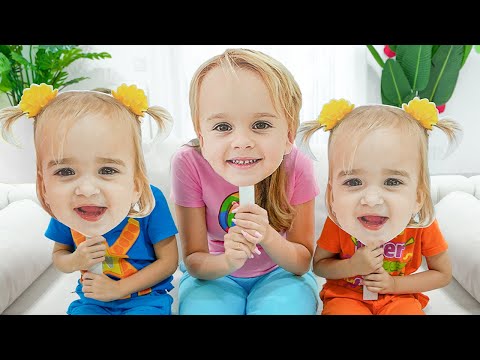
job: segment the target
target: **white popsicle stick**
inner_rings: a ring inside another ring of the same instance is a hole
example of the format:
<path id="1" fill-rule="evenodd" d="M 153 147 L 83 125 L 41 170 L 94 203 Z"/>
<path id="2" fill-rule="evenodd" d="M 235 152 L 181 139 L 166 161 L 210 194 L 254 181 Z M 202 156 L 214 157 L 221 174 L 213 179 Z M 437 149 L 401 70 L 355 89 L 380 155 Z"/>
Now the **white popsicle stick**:
<path id="1" fill-rule="evenodd" d="M 103 274 L 103 262 L 99 263 L 98 263 L 89 268 L 88 271 L 89 271 L 96 274 Z M 87 236 L 85 237 L 88 239 L 91 237 Z"/>
<path id="2" fill-rule="evenodd" d="M 363 300 L 377 300 L 378 298 L 378 293 L 376 293 L 369 291 L 365 285 L 363 285 Z M 361 241 L 357 239 L 357 240 L 361 242 L 365 245 L 367 245 Z"/>
<path id="3" fill-rule="evenodd" d="M 255 196 L 254 185 L 249 185 L 251 186 L 240 186 L 239 189 L 239 197 L 240 205 L 249 204 L 255 204 Z M 260 255 L 260 250 L 256 247 L 254 251 L 258 255 Z"/>
<path id="4" fill-rule="evenodd" d="M 103 262 L 93 265 L 89 270 L 91 272 L 97 274 L 103 274 L 103 271 L 102 266 Z"/>
<path id="5" fill-rule="evenodd" d="M 376 293 L 369 291 L 365 285 L 363 285 L 363 299 L 366 300 L 377 300 L 378 298 L 378 293 Z"/>
<path id="6" fill-rule="evenodd" d="M 249 185 L 251 186 L 240 186 L 239 189 L 239 197 L 240 205 L 249 204 L 254 204 L 255 202 L 255 198 L 254 185 Z"/>

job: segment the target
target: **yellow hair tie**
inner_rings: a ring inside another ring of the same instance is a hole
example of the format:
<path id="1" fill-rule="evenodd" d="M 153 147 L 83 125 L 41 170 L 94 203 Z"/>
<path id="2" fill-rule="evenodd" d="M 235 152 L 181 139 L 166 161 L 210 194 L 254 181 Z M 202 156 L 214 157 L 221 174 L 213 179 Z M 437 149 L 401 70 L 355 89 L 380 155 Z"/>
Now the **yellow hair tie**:
<path id="1" fill-rule="evenodd" d="M 117 91 L 112 91 L 112 96 L 118 100 L 132 111 L 135 115 L 139 116 L 143 116 L 143 112 L 145 112 L 148 108 L 148 103 L 146 95 L 142 89 L 138 89 L 136 85 L 132 85 L 128 86 L 125 84 L 123 84 L 117 88 Z"/>
<path id="2" fill-rule="evenodd" d="M 328 131 L 335 127 L 339 121 L 343 119 L 346 115 L 352 111 L 355 106 L 345 99 L 338 99 L 340 100 L 333 99 L 328 103 L 324 105 L 320 114 L 317 120 L 324 128 L 324 131 Z"/>
<path id="3" fill-rule="evenodd" d="M 58 92 L 58 88 L 54 90 L 52 86 L 44 83 L 39 84 L 41 85 L 33 84 L 29 88 L 25 89 L 24 88 L 19 107 L 25 114 L 26 112 L 28 118 L 35 117 L 51 100 L 55 98 Z"/>
<path id="4" fill-rule="evenodd" d="M 438 120 L 438 111 L 436 107 L 435 103 L 431 102 L 426 98 L 422 99 L 416 97 L 407 104 L 402 105 L 403 110 L 408 113 L 414 118 L 421 123 L 421 124 L 425 129 L 432 130 L 432 126 L 437 124 Z"/>

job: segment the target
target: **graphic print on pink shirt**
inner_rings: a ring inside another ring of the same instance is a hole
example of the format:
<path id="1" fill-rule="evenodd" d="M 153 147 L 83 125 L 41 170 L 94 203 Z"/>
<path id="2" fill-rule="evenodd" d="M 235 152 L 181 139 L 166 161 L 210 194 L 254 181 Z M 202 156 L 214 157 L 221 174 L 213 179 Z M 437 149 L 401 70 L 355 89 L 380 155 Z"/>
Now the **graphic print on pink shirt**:
<path id="1" fill-rule="evenodd" d="M 235 214 L 231 212 L 235 203 L 239 204 L 239 192 L 235 192 L 227 196 L 223 201 L 219 210 L 218 218 L 221 228 L 228 234 L 229 229 L 233 224 L 232 220 Z"/>

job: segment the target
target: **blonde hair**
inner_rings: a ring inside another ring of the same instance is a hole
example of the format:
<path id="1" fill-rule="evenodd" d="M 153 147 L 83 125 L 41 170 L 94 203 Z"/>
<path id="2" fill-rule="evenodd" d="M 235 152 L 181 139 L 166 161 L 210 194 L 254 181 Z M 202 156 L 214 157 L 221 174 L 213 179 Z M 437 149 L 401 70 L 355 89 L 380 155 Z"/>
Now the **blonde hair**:
<path id="1" fill-rule="evenodd" d="M 328 144 L 329 172 L 329 180 L 325 195 L 325 203 L 330 218 L 338 224 L 335 215 L 332 210 L 332 195 L 331 191 L 332 165 L 331 157 L 333 152 L 333 145 L 338 138 L 348 137 L 352 152 L 344 162 L 346 167 L 345 171 L 351 171 L 356 151 L 362 139 L 369 133 L 378 129 L 391 128 L 399 128 L 407 136 L 415 138 L 418 145 L 420 167 L 417 194 L 423 200 L 423 204 L 418 214 L 418 221 L 412 217 L 407 227 L 424 227 L 430 225 L 434 219 L 434 209 L 430 191 L 430 179 L 428 165 L 428 141 L 429 135 L 428 130 L 423 127 L 421 123 L 401 108 L 385 105 L 367 105 L 355 108 L 342 119 L 331 129 Z M 440 119 L 435 126 L 446 134 L 449 144 L 456 142 L 458 133 L 461 129 L 456 122 L 446 119 Z M 318 121 L 310 121 L 302 124 L 300 131 L 302 135 L 302 142 L 308 143 L 310 138 L 321 126 Z"/>
<path id="2" fill-rule="evenodd" d="M 271 57 L 261 52 L 247 49 L 228 49 L 223 53 L 213 57 L 202 64 L 194 74 L 190 84 L 190 91 L 189 100 L 192 120 L 197 136 L 200 130 L 199 103 L 199 91 L 204 78 L 210 70 L 219 67 L 235 75 L 237 69 L 250 70 L 261 76 L 268 90 L 275 109 L 286 117 L 289 131 L 295 137 L 299 123 L 299 115 L 302 104 L 302 96 L 300 88 L 292 75 L 284 65 Z M 271 226 L 278 231 L 290 230 L 295 214 L 294 208 L 289 203 L 286 192 L 287 178 L 283 162 L 278 169 L 271 175 L 255 186 L 256 203 L 268 212 Z"/>
<path id="3" fill-rule="evenodd" d="M 134 172 L 134 178 L 139 188 L 141 195 L 136 205 L 131 207 L 128 216 L 133 217 L 143 217 L 149 214 L 155 206 L 155 202 L 148 179 L 142 148 L 140 117 L 136 115 L 118 100 L 102 92 L 92 91 L 68 91 L 59 94 L 40 111 L 36 116 L 32 118 L 34 127 L 34 138 L 36 153 L 37 174 L 36 184 L 37 196 L 42 206 L 51 216 L 55 217 L 45 200 L 44 193 L 44 185 L 39 156 L 41 144 L 38 134 L 47 126 L 50 118 L 61 119 L 61 126 L 56 130 L 63 134 L 62 138 L 65 139 L 66 134 L 76 121 L 92 114 L 101 114 L 115 119 L 120 123 L 130 127 L 133 135 L 135 165 Z M 16 145 L 12 140 L 12 126 L 17 119 L 21 118 L 24 114 L 18 106 L 5 108 L 0 110 L 1 137 L 6 141 Z M 165 128 L 165 123 L 173 120 L 167 110 L 158 106 L 148 107 L 146 111 L 156 122 L 160 130 L 157 135 Z"/>

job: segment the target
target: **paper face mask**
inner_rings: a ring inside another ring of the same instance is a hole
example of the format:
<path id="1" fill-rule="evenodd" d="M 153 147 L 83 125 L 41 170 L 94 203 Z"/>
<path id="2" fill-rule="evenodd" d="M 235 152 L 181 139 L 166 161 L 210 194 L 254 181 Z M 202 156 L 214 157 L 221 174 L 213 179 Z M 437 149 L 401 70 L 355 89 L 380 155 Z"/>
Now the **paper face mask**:
<path id="1" fill-rule="evenodd" d="M 140 195 L 134 172 L 135 167 L 134 146 L 129 129 L 125 126 L 117 126 L 114 133 L 109 119 L 104 117 L 91 116 L 80 119 L 67 131 L 64 138 L 62 133 L 57 132 L 53 125 L 36 135 L 44 138 L 39 158 L 41 162 L 44 193 L 44 200 L 58 221 L 87 237 L 103 235 L 113 229 L 125 219 L 131 208 L 138 200 Z"/>
<path id="2" fill-rule="evenodd" d="M 418 145 L 416 137 L 405 135 L 400 127 L 387 127 L 375 130 L 363 136 L 357 147 L 353 148 L 351 138 L 347 136 L 342 136 L 334 139 L 330 146 L 331 178 L 328 185 L 331 190 L 331 207 L 338 223 L 342 229 L 365 245 L 369 245 L 375 242 L 383 244 L 394 238 L 406 228 L 414 214 L 420 210 L 422 203 L 418 187 L 419 182 L 420 166 Z"/>
<path id="3" fill-rule="evenodd" d="M 200 122 L 198 137 L 203 157 L 207 160 L 217 174 L 233 185 L 241 187 L 255 185 L 271 175 L 280 165 L 285 154 L 290 152 L 292 144 L 287 118 L 274 104 L 269 90 L 261 75 L 253 71 L 242 69 L 237 69 L 232 73 L 220 67 L 208 71 L 203 80 L 199 93 L 199 114 Z"/>

